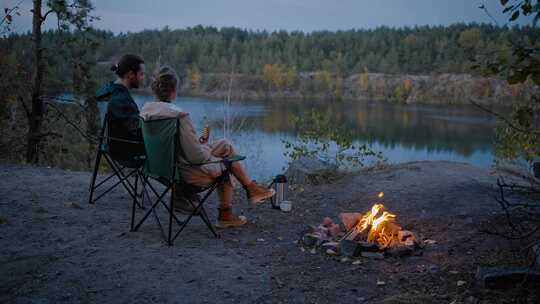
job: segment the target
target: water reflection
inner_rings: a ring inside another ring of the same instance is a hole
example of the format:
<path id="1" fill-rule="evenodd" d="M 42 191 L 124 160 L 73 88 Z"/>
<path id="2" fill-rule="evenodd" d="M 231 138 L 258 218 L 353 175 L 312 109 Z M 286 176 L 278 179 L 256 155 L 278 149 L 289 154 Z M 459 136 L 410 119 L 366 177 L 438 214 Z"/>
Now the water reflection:
<path id="1" fill-rule="evenodd" d="M 348 102 L 337 103 L 329 102 L 234 102 L 230 105 L 231 129 L 229 137 L 235 144 L 240 152 L 248 156 L 245 164 L 248 170 L 256 179 L 265 180 L 271 176 L 280 173 L 287 163 L 282 140 L 292 141 L 296 139 L 297 131 L 293 118 L 314 109 L 331 116 L 336 123 L 351 130 L 359 143 L 372 143 L 374 150 L 380 150 L 390 162 L 401 162 L 423 160 L 446 160 L 470 163 L 482 167 L 489 167 L 493 160 L 494 118 L 471 106 L 454 106 L 398 105 L 378 102 L 370 103 Z M 212 128 L 212 138 L 217 139 L 223 137 L 223 123 L 226 108 L 223 101 L 200 98 L 180 97 L 174 103 L 190 113 L 197 129 L 203 128 L 203 117 L 207 117 Z M 141 107 L 144 102 L 154 99 L 150 96 L 136 95 L 135 98 Z"/>

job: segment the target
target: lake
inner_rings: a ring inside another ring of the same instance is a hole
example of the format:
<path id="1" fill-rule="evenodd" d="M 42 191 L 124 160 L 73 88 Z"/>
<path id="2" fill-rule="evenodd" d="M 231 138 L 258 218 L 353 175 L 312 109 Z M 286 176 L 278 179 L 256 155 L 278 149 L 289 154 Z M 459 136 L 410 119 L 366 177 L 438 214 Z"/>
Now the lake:
<path id="1" fill-rule="evenodd" d="M 353 132 L 355 143 L 368 143 L 375 151 L 381 151 L 390 163 L 398 163 L 425 160 L 443 160 L 469 163 L 484 168 L 491 166 L 494 160 L 493 147 L 495 118 L 472 106 L 399 105 L 381 102 L 317 102 L 295 101 L 266 102 L 252 101 L 233 101 L 226 107 L 223 100 L 214 100 L 205 98 L 179 97 L 174 103 L 190 114 L 199 133 L 206 121 L 211 126 L 211 141 L 225 137 L 223 129 L 225 117 L 229 117 L 229 125 L 227 137 L 234 143 L 239 153 L 248 157 L 243 163 L 252 177 L 258 180 L 267 180 L 271 177 L 284 171 L 289 160 L 284 154 L 285 148 L 283 141 L 295 142 L 298 138 L 298 131 L 293 118 L 303 115 L 312 110 L 316 110 L 331 116 L 336 125 L 343 126 Z M 152 96 L 133 95 L 140 107 L 146 102 L 154 100 Z"/>

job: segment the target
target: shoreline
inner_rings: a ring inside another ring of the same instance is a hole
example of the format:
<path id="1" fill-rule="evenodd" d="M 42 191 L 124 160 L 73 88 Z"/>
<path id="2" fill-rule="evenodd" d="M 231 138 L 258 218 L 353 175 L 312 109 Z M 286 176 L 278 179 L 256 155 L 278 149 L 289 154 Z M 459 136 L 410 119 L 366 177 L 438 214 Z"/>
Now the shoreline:
<path id="1" fill-rule="evenodd" d="M 221 239 L 213 239 L 203 222 L 196 218 L 171 248 L 160 239 L 160 231 L 150 219 L 138 232 L 130 232 L 131 200 L 122 188 L 117 188 L 96 204 L 90 206 L 86 200 L 90 173 L 16 165 L 0 164 L 0 176 L 4 181 L 0 186 L 3 199 L 0 203 L 0 224 L 2 228 L 0 278 L 0 301 L 62 303 L 85 302 L 114 303 L 141 299 L 146 302 L 204 301 L 211 303 L 223 300 L 223 290 L 227 290 L 227 303 L 253 303 L 271 296 L 275 302 L 285 302 L 306 297 L 314 302 L 331 302 L 338 298 L 345 302 L 357 302 L 358 293 L 369 298 L 371 303 L 384 303 L 413 289 L 418 290 L 412 297 L 414 303 L 429 298 L 431 303 L 439 303 L 437 295 L 468 296 L 467 290 L 455 288 L 457 279 L 473 283 L 477 267 L 500 262 L 524 262 L 517 258 L 522 247 L 481 232 L 486 223 L 496 220 L 501 209 L 493 198 L 495 177 L 487 171 L 458 163 L 438 162 L 416 162 L 390 168 L 350 175 L 325 183 L 301 187 L 290 192 L 290 199 L 294 205 L 291 212 L 285 213 L 271 209 L 268 202 L 254 209 L 248 208 L 243 191 L 234 191 L 234 212 L 248 216 L 249 223 L 242 228 L 221 230 Z M 415 231 L 422 240 L 435 240 L 423 248 L 422 255 L 403 258 L 388 257 L 383 260 L 356 258 L 345 260 L 320 252 L 312 253 L 297 244 L 298 236 L 306 227 L 320 222 L 325 217 L 336 219 L 340 212 L 362 212 L 369 209 L 379 191 L 385 191 L 384 204 L 398 216 L 399 225 Z M 487 291 L 482 296 L 490 303 L 503 303 L 511 297 Z M 217 200 L 211 197 L 207 211 L 212 222 L 217 216 Z M 376 286 L 378 280 L 384 281 L 389 288 Z M 139 217 L 146 211 L 136 210 Z M 429 266 L 430 271 L 417 272 Z M 178 272 L 186 274 L 179 279 Z M 200 285 L 208 288 L 193 288 Z"/>
<path id="2" fill-rule="evenodd" d="M 260 75 L 205 73 L 200 75 L 200 80 L 196 83 L 190 82 L 188 77 L 180 89 L 183 95 L 216 99 L 222 99 L 227 98 L 229 91 L 229 84 L 232 79 L 231 99 L 261 101 L 274 101 L 279 100 L 300 102 L 317 101 L 386 101 L 393 104 L 461 105 L 468 104 L 472 101 L 485 106 L 492 106 L 509 105 L 529 98 L 540 91 L 540 87 L 530 83 L 519 85 L 509 85 L 505 79 L 482 77 L 469 74 L 445 74 L 423 75 L 368 73 L 354 74 L 344 77 L 337 75 L 327 75 L 325 82 L 321 82 L 318 75 L 324 72 L 300 72 L 292 85 L 279 87 L 269 83 Z M 147 94 L 152 92 L 146 87 Z"/>

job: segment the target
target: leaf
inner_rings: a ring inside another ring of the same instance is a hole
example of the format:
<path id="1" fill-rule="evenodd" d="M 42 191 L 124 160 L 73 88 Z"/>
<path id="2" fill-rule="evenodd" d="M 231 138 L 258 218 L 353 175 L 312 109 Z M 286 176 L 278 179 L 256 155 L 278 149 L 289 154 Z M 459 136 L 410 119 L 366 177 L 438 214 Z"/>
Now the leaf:
<path id="1" fill-rule="evenodd" d="M 506 13 L 513 9 L 515 7 L 512 5 L 508 7 L 506 7 L 503 11 L 503 13 Z"/>
<path id="2" fill-rule="evenodd" d="M 512 15 L 510 19 L 510 21 L 514 21 L 519 17 L 520 13 L 519 11 L 515 11 Z"/>

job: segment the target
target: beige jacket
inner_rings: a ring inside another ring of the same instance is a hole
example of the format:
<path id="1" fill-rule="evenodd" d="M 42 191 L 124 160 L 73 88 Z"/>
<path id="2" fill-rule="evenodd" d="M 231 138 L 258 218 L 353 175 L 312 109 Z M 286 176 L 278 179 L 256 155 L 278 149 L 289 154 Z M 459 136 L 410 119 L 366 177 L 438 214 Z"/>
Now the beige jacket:
<path id="1" fill-rule="evenodd" d="M 192 120 L 187 112 L 184 112 L 178 107 L 173 104 L 165 102 L 147 102 L 144 105 L 139 115 L 145 120 L 153 120 L 178 117 L 180 120 L 180 135 L 179 140 L 185 156 L 181 152 L 178 156 L 180 164 L 199 164 L 207 162 L 213 159 L 210 146 L 200 144 L 198 136 L 193 126 Z"/>

